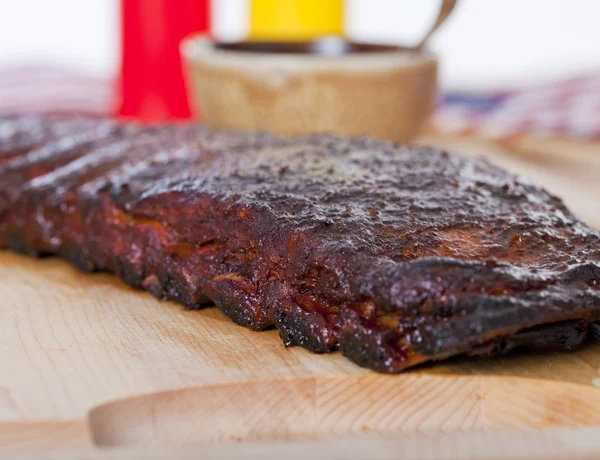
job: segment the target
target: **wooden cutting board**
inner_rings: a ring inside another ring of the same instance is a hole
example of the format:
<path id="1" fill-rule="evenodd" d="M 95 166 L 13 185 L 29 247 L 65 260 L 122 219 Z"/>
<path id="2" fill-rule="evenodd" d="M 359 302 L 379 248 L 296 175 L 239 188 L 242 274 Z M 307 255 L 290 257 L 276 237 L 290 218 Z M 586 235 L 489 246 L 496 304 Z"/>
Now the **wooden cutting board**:
<path id="1" fill-rule="evenodd" d="M 136 449 L 150 446 L 183 448 L 218 443 L 232 445 L 241 441 L 314 441 L 353 437 L 389 436 L 407 439 L 462 433 L 500 433 L 509 430 L 527 431 L 551 428 L 574 428 L 600 425 L 600 344 L 591 341 L 574 353 L 510 356 L 491 360 L 457 359 L 392 376 L 378 375 L 353 364 L 338 354 L 316 355 L 299 348 L 285 349 L 275 331 L 253 332 L 235 325 L 213 307 L 200 311 L 186 311 L 174 303 L 161 302 L 147 294 L 130 289 L 114 277 L 106 274 L 85 275 L 58 259 L 35 260 L 0 251 L 0 452 L 69 448 L 94 454 L 100 446 Z M 441 142 L 463 152 L 481 152 L 481 145 L 455 140 L 426 139 L 428 143 Z M 526 168 L 529 160 L 509 155 L 509 167 L 535 174 L 535 167 Z M 572 196 L 591 203 L 588 186 L 584 183 Z M 539 168 L 538 180 L 548 183 L 553 174 L 550 168 Z M 497 162 L 506 161 L 498 148 L 484 150 Z M 596 216 L 600 215 L 597 202 L 596 209 L 580 206 Z M 568 205 L 581 205 L 572 198 Z"/>

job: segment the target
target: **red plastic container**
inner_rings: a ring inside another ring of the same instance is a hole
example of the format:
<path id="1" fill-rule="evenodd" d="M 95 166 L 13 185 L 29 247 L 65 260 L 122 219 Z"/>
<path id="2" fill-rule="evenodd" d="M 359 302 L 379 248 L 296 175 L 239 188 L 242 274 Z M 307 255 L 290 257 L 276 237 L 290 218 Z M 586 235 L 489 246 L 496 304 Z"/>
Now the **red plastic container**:
<path id="1" fill-rule="evenodd" d="M 190 118 L 191 113 L 187 100 L 181 66 L 179 47 L 181 40 L 190 33 L 208 31 L 210 26 L 210 0 L 121 0 L 121 24 L 122 50 L 121 71 L 119 82 L 121 101 L 117 114 L 124 117 L 133 117 L 148 121 Z"/>

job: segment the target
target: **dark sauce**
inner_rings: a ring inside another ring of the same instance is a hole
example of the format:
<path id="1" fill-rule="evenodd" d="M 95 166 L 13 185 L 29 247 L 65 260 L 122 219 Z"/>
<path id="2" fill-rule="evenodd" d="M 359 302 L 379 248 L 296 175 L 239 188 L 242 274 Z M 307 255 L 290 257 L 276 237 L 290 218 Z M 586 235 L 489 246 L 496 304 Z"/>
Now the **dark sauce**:
<path id="1" fill-rule="evenodd" d="M 214 44 L 215 48 L 221 50 L 241 52 L 252 52 L 278 54 L 315 55 L 324 56 L 341 56 L 351 54 L 382 53 L 390 52 L 407 51 L 411 48 L 394 45 L 364 43 L 349 41 L 342 38 L 332 37 L 328 37 L 317 40 L 306 42 L 278 42 L 256 41 L 224 42 L 219 42 Z"/>

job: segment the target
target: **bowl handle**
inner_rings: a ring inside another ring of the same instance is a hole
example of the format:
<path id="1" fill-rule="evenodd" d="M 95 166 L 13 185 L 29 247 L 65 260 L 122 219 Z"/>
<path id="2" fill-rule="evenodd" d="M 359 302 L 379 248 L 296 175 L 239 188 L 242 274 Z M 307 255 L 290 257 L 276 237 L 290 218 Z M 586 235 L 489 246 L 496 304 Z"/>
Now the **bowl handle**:
<path id="1" fill-rule="evenodd" d="M 458 0 L 442 0 L 442 4 L 437 18 L 435 22 L 431 28 L 415 48 L 420 49 L 424 47 L 426 43 L 435 31 L 445 22 L 452 12 Z"/>

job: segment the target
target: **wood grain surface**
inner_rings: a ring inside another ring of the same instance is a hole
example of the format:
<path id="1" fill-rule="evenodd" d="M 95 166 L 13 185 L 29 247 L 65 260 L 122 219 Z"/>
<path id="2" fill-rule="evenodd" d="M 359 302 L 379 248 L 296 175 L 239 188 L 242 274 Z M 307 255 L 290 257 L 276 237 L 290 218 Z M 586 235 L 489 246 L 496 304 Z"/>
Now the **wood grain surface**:
<path id="1" fill-rule="evenodd" d="M 426 366 L 395 376 L 378 375 L 350 363 L 338 353 L 316 355 L 299 348 L 285 349 L 275 331 L 253 332 L 235 325 L 215 308 L 192 312 L 129 288 L 109 274 L 86 275 L 58 259 L 35 260 L 0 251 L 0 452 L 9 456 L 16 451 L 44 452 L 49 459 L 55 449 L 68 449 L 74 456 L 94 458 L 167 458 L 171 449 L 182 449 L 182 457 L 201 454 L 205 459 L 225 453 L 232 458 L 246 458 L 251 454 L 296 458 L 298 453 L 323 452 L 333 458 L 357 442 L 357 452 L 372 450 L 372 458 L 387 458 L 402 445 L 407 458 L 447 458 L 452 449 L 469 459 L 484 456 L 482 442 L 488 443 L 487 457 L 520 458 L 529 452 L 542 457 L 548 450 L 541 429 L 561 429 L 567 442 L 554 441 L 553 459 L 565 453 L 587 456 L 600 452 L 600 435 L 582 427 L 600 426 L 600 390 L 594 385 L 600 377 L 600 344 L 590 341 L 576 352 L 510 356 L 489 360 L 461 358 Z M 600 185 L 593 180 L 594 162 L 587 169 L 576 160 L 568 161 L 558 155 L 544 162 L 499 145 L 491 146 L 480 141 L 430 138 L 422 140 L 468 154 L 484 153 L 494 161 L 533 177 L 561 196 L 582 217 L 600 227 Z M 509 453 L 506 437 L 517 436 Z M 589 448 L 574 450 L 575 438 Z"/>
<path id="2" fill-rule="evenodd" d="M 380 460 L 402 459 L 407 460 L 468 460 L 475 459 L 498 460 L 510 459 L 545 460 L 598 459 L 600 455 L 598 444 L 600 430 L 596 428 L 582 428 L 575 430 L 550 430 L 535 432 L 508 432 L 489 434 L 459 433 L 447 436 L 408 438 L 377 436 L 346 437 L 340 436 L 330 440 L 278 442 L 254 442 L 210 445 L 191 448 L 158 448 L 151 446 L 131 448 L 97 449 L 84 451 L 80 450 L 67 450 L 19 453 L 18 458 L 23 460 L 32 459 L 122 460 L 139 459 L 164 460 L 176 458 L 184 460 L 190 459 L 251 459 L 262 458 L 269 459 L 304 460 L 313 458 L 342 459 L 354 458 Z M 5 458 L 14 458 L 6 454 Z"/>

